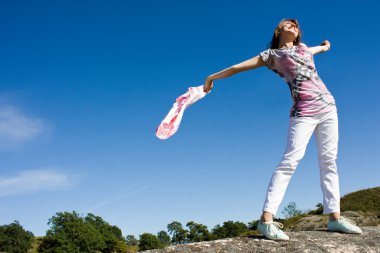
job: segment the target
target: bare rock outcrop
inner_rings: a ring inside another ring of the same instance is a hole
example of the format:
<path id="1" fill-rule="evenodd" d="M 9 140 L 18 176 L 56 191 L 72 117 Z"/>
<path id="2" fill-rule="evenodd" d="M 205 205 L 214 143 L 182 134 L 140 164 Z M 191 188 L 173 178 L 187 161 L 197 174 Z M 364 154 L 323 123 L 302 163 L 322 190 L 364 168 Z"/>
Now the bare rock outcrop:
<path id="1" fill-rule="evenodd" d="M 300 231 L 321 230 L 326 229 L 326 225 L 328 220 L 328 215 L 309 215 L 299 219 L 288 227 L 287 226 L 286 230 L 291 231 Z M 346 211 L 341 213 L 341 215 L 354 221 L 357 225 L 361 227 L 366 226 L 377 226 L 380 222 L 379 217 L 375 214 L 363 214 L 362 212 Z"/>
<path id="2" fill-rule="evenodd" d="M 265 253 L 286 253 L 293 252 L 328 253 L 380 253 L 380 226 L 371 226 L 367 227 L 362 227 L 363 234 L 359 235 L 330 232 L 324 229 L 309 231 L 286 232 L 290 237 L 290 241 L 276 241 L 268 240 L 261 236 L 240 237 L 213 241 L 187 244 L 168 247 L 164 249 L 157 250 L 142 251 L 146 253 L 234 253 L 252 253 L 256 252 Z"/>

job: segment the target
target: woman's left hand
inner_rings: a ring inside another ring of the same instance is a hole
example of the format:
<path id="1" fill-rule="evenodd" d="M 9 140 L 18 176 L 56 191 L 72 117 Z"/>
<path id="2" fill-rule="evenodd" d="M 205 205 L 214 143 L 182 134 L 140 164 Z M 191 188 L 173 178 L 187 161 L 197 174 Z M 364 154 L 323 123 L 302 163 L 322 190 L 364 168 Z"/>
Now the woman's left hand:
<path id="1" fill-rule="evenodd" d="M 207 78 L 204 85 L 204 92 L 209 93 L 213 87 L 213 80 L 212 80 L 208 78 Z"/>

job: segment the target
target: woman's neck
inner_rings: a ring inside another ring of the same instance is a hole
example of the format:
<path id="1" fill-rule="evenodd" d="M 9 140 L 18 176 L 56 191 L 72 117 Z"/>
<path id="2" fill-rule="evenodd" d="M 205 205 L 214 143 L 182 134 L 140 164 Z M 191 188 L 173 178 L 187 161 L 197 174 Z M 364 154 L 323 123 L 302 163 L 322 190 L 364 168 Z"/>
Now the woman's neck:
<path id="1" fill-rule="evenodd" d="M 279 46 L 279 48 L 284 48 L 282 47 L 288 48 L 292 47 L 294 45 L 293 41 L 280 41 Z"/>

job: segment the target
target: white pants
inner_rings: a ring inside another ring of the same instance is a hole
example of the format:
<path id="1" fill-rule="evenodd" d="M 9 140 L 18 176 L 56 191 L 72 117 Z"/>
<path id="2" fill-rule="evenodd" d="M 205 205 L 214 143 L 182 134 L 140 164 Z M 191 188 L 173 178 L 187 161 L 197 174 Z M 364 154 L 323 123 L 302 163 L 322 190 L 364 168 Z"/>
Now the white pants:
<path id="1" fill-rule="evenodd" d="M 269 212 L 275 215 L 282 201 L 289 182 L 299 162 L 303 157 L 308 143 L 313 133 L 315 133 L 318 149 L 318 156 L 320 172 L 320 183 L 323 194 L 323 213 L 327 214 L 336 212 L 340 212 L 340 203 L 339 180 L 337 172 L 336 162 L 338 147 L 338 119 L 336 111 L 333 111 L 309 117 L 291 117 L 290 119 L 287 144 L 284 156 L 273 174 L 268 187 L 266 199 L 264 204 L 263 211 Z"/>

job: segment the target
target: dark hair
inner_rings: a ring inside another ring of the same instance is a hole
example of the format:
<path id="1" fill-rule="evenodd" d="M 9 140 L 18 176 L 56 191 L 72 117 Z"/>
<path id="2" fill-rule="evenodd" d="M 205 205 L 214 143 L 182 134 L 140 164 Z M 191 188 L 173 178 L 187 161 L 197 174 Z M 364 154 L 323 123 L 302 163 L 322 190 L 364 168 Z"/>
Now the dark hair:
<path id="1" fill-rule="evenodd" d="M 282 27 L 282 23 L 286 21 L 289 21 L 295 24 L 298 29 L 298 35 L 294 42 L 293 41 L 294 45 L 299 45 L 299 44 L 301 41 L 301 30 L 298 21 L 295 19 L 282 19 L 275 29 L 271 42 L 268 44 L 268 48 L 273 49 L 278 49 L 279 45 L 279 38 L 280 40 L 279 32 Z"/>

